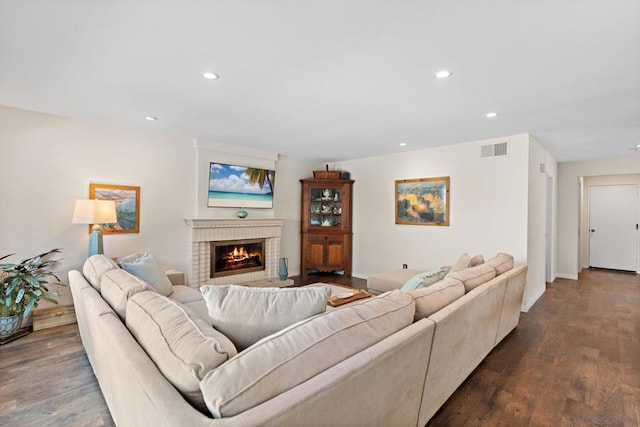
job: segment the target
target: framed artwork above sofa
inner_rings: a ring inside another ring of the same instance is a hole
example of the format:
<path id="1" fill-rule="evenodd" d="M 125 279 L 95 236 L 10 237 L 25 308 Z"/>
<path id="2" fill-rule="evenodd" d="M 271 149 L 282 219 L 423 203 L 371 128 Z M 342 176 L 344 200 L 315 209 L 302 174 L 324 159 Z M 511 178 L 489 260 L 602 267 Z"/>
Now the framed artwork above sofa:
<path id="1" fill-rule="evenodd" d="M 449 226 L 449 212 L 450 202 L 449 197 L 450 177 L 443 177 L 397 180 L 395 182 L 395 202 L 396 206 L 395 219 L 395 224 L 412 225 Z"/>

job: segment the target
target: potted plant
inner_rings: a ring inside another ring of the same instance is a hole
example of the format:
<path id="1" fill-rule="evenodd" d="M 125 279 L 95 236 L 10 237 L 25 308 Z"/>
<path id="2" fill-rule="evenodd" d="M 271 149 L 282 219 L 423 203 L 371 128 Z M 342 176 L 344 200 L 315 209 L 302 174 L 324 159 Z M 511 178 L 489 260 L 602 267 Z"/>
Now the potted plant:
<path id="1" fill-rule="evenodd" d="M 56 304 L 57 301 L 49 297 L 53 295 L 47 287 L 48 279 L 54 277 L 59 282 L 59 278 L 51 269 L 60 259 L 52 259 L 53 254 L 61 253 L 61 249 L 54 249 L 45 253 L 23 260 L 19 264 L 7 263 L 0 264 L 0 338 L 8 337 L 17 331 L 21 324 L 21 320 L 27 317 L 30 312 L 38 303 L 41 298 Z M 0 258 L 1 261 L 13 255 L 9 254 Z"/>

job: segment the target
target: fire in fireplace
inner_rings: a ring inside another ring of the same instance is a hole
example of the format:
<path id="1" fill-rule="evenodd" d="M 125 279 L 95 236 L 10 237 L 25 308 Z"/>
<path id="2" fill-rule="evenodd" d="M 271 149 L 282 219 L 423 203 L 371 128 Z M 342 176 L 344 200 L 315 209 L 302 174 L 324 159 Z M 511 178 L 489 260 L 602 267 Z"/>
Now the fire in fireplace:
<path id="1" fill-rule="evenodd" d="M 246 273 L 263 270 L 265 269 L 264 262 L 264 255 L 265 239 L 252 239 L 248 240 L 218 241 L 211 242 L 211 261 L 210 278 Z"/>

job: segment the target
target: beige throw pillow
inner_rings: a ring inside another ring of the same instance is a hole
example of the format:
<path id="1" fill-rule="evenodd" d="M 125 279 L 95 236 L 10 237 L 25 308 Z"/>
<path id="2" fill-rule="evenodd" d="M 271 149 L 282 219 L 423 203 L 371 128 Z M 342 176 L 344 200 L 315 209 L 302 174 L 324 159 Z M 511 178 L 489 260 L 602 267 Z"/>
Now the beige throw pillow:
<path id="1" fill-rule="evenodd" d="M 460 271 L 465 269 L 468 268 L 471 261 L 471 257 L 467 254 L 469 253 L 463 253 L 450 268 L 448 274 L 444 277 L 450 277 L 451 274 L 457 271 Z"/>
<path id="2" fill-rule="evenodd" d="M 213 326 L 231 339 L 240 352 L 261 339 L 297 322 L 325 311 L 327 301 L 331 295 L 331 289 L 326 287 L 284 288 L 256 288 L 232 285 L 207 285 L 200 288 L 206 304 L 209 315 L 213 322 Z"/>
<path id="3" fill-rule="evenodd" d="M 496 275 L 500 275 L 509 270 L 513 268 L 514 264 L 514 260 L 513 256 L 506 253 L 498 253 L 495 257 L 487 262 L 487 263 L 496 269 Z"/>
<path id="4" fill-rule="evenodd" d="M 254 407 L 302 383 L 353 355 L 373 345 L 412 323 L 414 315 L 414 301 L 408 294 L 399 290 L 394 291 L 331 311 L 297 323 L 260 341 L 216 369 L 208 373 L 200 385 L 207 406 L 215 418 L 230 417 Z"/>
<path id="5" fill-rule="evenodd" d="M 475 255 L 477 256 L 472 257 L 470 262 L 469 267 L 474 267 L 485 263 L 485 261 L 482 255 L 481 254 Z"/>

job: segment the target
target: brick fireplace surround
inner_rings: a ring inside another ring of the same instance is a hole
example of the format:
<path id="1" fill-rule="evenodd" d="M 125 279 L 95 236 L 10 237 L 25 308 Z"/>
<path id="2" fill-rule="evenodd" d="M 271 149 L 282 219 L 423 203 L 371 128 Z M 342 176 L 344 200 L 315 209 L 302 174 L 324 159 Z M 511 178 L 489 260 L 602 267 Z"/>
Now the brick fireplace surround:
<path id="1" fill-rule="evenodd" d="M 190 275 L 189 286 L 198 287 L 208 284 L 220 285 L 227 284 L 241 284 L 250 282 L 278 280 L 278 261 L 281 256 L 281 237 L 283 220 L 277 219 L 185 219 L 186 224 L 189 228 L 189 237 L 190 256 L 189 261 Z M 251 239 L 265 238 L 264 256 L 265 270 L 222 277 L 210 278 L 210 258 L 211 254 L 210 241 L 217 241 Z"/>

